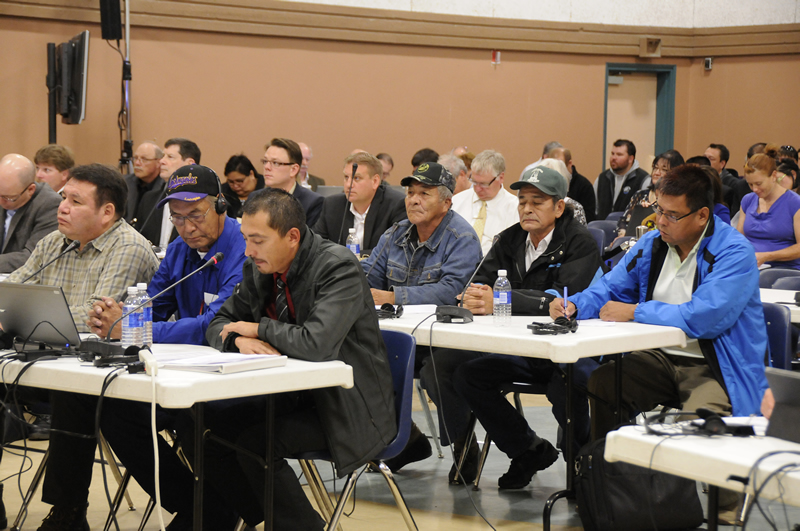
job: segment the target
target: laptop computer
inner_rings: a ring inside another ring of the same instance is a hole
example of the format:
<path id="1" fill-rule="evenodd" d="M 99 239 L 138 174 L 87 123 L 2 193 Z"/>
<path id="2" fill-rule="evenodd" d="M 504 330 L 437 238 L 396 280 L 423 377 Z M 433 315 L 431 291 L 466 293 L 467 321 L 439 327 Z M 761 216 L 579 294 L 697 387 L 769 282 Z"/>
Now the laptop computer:
<path id="1" fill-rule="evenodd" d="M 786 370 L 767 367 L 766 372 L 767 379 L 775 399 L 775 405 L 767 428 L 766 435 L 797 443 L 800 443 L 800 374 Z"/>
<path id="2" fill-rule="evenodd" d="M 0 282 L 0 322 L 4 331 L 12 334 L 21 341 L 27 340 L 29 344 L 43 343 L 57 349 L 77 348 L 80 343 L 80 338 L 66 299 L 61 287 Z"/>

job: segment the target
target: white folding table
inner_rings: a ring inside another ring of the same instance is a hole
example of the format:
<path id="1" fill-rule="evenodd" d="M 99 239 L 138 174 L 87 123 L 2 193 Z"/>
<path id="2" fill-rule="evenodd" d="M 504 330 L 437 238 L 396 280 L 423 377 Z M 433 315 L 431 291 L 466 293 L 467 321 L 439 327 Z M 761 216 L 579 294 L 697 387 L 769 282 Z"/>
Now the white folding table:
<path id="1" fill-rule="evenodd" d="M 771 473 L 787 465 L 795 464 L 800 468 L 800 444 L 764 436 L 745 437 L 721 436 L 664 436 L 647 434 L 643 426 L 627 426 L 608 433 L 606 441 L 605 458 L 608 462 L 620 461 L 691 479 L 708 483 L 710 487 L 708 515 L 709 529 L 716 529 L 718 489 L 724 488 L 753 495 Z M 774 479 L 763 485 L 760 496 L 770 500 L 779 500 L 789 505 L 800 506 L 800 470 L 781 475 L 779 482 Z M 749 478 L 753 466 L 758 462 L 755 485 L 751 479 L 746 485 L 737 478 Z M 759 461 L 762 457 L 773 452 L 783 452 Z"/>
<path id="2" fill-rule="evenodd" d="M 195 411 L 195 507 L 194 530 L 202 530 L 202 489 L 204 433 L 203 403 L 231 398 L 267 395 L 267 423 L 271 424 L 273 410 L 271 398 L 273 394 L 338 386 L 349 388 L 353 386 L 352 367 L 339 361 L 311 362 L 289 359 L 286 366 L 222 375 L 188 371 L 160 369 L 156 381 L 156 401 L 161 407 L 173 409 L 194 407 Z M 97 368 L 88 363 L 81 363 L 75 358 L 62 358 L 50 361 L 40 360 L 24 372 L 19 382 L 20 385 L 93 395 L 99 395 L 104 380 L 112 368 Z M 151 378 L 144 373 L 132 374 L 123 373 L 110 384 L 104 397 L 151 402 L 152 394 Z M 265 529 L 271 529 L 272 503 L 272 430 L 268 429 L 266 456 L 268 470 L 265 488 Z M 9 361 L 0 366 L 0 381 L 11 384 L 26 364 L 18 361 Z"/>
<path id="3" fill-rule="evenodd" d="M 543 514 L 543 530 L 548 531 L 550 527 L 550 514 L 554 503 L 560 498 L 572 495 L 574 474 L 573 455 L 574 426 L 572 420 L 572 396 L 573 364 L 580 359 L 621 353 L 636 350 L 686 345 L 686 334 L 678 328 L 629 322 L 621 323 L 607 323 L 596 320 L 580 321 L 577 332 L 558 335 L 535 335 L 526 327 L 533 322 L 548 323 L 553 321 L 548 317 L 512 316 L 510 326 L 494 326 L 493 316 L 475 316 L 472 323 L 435 323 L 435 316 L 423 321 L 426 316 L 416 313 L 412 308 L 400 318 L 380 320 L 381 329 L 401 331 L 414 335 L 418 345 L 430 345 L 437 347 L 479 351 L 545 359 L 558 363 L 566 364 L 566 412 L 567 420 L 564 456 L 567 468 L 567 489 L 553 494 L 546 502 Z M 617 404 L 621 402 L 620 397 L 621 389 L 617 384 Z M 617 367 L 618 382 L 621 375 L 621 366 L 618 362 Z"/>

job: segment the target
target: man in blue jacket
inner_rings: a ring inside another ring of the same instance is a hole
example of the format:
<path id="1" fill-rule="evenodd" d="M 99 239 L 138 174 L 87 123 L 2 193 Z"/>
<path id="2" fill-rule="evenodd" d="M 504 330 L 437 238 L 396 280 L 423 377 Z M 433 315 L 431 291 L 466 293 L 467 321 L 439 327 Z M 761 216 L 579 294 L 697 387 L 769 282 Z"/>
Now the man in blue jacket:
<path id="1" fill-rule="evenodd" d="M 177 169 L 167 184 L 167 196 L 157 206 L 169 203 L 171 218 L 180 236 L 169 245 L 166 255 L 148 287 L 148 295 L 153 296 L 199 267 L 217 252 L 224 252 L 224 259 L 198 273 L 153 302 L 153 342 L 206 345 L 205 332 L 216 313 L 242 279 L 245 245 L 238 222 L 228 217 L 219 202 L 221 197 L 218 179 L 213 170 L 200 165 L 188 165 Z M 44 492 L 74 492 L 69 506 L 56 504 L 39 529 L 45 531 L 68 529 L 86 529 L 85 514 L 96 444 L 95 439 L 72 437 L 59 439 L 70 448 L 63 453 L 71 459 L 55 459 L 52 451 L 46 474 Z M 109 400 L 104 403 L 103 433 L 117 455 L 146 491 L 154 495 L 153 453 L 140 451 L 152 443 L 149 418 L 150 406 L 143 403 L 119 400 Z M 61 428 L 72 433 L 94 435 L 97 397 L 58 391 L 53 414 L 59 416 L 66 425 Z M 111 324 L 122 315 L 121 303 L 104 296 L 101 302 L 95 303 L 87 323 L 94 333 L 104 338 Z M 159 410 L 158 422 L 161 429 L 175 426 L 182 412 Z M 162 473 L 169 474 L 181 464 L 173 452 L 174 459 L 164 459 L 161 464 Z M 170 493 L 164 493 L 164 507 L 176 510 Z M 112 337 L 119 338 L 121 324 L 112 329 Z M 160 438 L 159 444 L 168 448 L 167 442 Z M 60 499 L 64 497 L 51 495 L 49 499 Z M 168 321 L 173 314 L 177 319 Z"/>
<path id="2" fill-rule="evenodd" d="M 768 347 L 754 249 L 736 230 L 713 216 L 713 193 L 710 181 L 697 167 L 686 165 L 674 169 L 657 183 L 655 208 L 658 231 L 648 232 L 613 270 L 590 288 L 569 298 L 566 314 L 582 319 L 599 318 L 606 321 L 633 321 L 681 328 L 691 340 L 686 348 L 638 351 L 627 354 L 622 362 L 622 409 L 629 416 L 638 411 L 648 411 L 660 404 L 671 404 L 686 411 L 704 407 L 725 415 L 745 416 L 758 413 L 761 398 L 767 386 L 764 371 L 764 359 Z M 608 404 L 614 404 L 615 364 L 610 363 L 597 369 L 589 380 L 589 391 Z M 612 408 L 592 400 L 592 433 L 594 438 L 601 438 L 617 424 Z M 563 299 L 555 299 L 549 307 L 552 318 L 564 315 Z"/>

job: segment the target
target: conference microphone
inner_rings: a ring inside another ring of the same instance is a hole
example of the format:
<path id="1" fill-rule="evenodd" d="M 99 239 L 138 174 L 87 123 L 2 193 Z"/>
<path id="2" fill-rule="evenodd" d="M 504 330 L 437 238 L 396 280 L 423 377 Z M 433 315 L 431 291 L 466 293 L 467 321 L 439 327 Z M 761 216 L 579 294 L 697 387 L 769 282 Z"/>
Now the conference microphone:
<path id="1" fill-rule="evenodd" d="M 110 338 L 113 328 L 125 318 L 147 304 L 153 301 L 194 275 L 211 265 L 219 263 L 224 257 L 223 252 L 218 252 L 198 268 L 180 279 L 157 294 L 147 299 L 117 319 L 111 326 L 104 341 L 85 341 L 80 344 L 80 352 L 86 352 L 103 357 L 115 356 L 122 355 L 125 350 L 120 346 L 110 344 L 111 338 Z"/>
<path id="2" fill-rule="evenodd" d="M 351 184 L 346 197 L 346 203 L 340 228 L 339 236 L 337 241 L 341 242 L 343 231 L 344 223 L 345 225 L 346 215 L 350 208 L 350 198 L 352 190 L 354 183 L 355 176 L 358 166 L 358 164 L 354 162 L 352 166 Z"/>
<path id="3" fill-rule="evenodd" d="M 26 282 L 38 274 L 54 262 L 66 254 L 76 249 L 80 246 L 80 241 L 72 241 L 62 252 L 39 268 L 39 269 L 20 282 L 21 284 Z"/>
<path id="4" fill-rule="evenodd" d="M 496 234 L 493 239 L 490 248 L 481 260 L 466 284 L 461 294 L 461 301 L 454 306 L 448 305 L 437 307 L 437 321 L 442 322 L 456 322 L 465 323 L 472 322 L 474 317 L 471 311 L 463 307 L 463 299 L 468 288 L 471 284 L 474 278 L 486 259 L 491 252 L 495 244 L 499 241 L 500 235 Z"/>

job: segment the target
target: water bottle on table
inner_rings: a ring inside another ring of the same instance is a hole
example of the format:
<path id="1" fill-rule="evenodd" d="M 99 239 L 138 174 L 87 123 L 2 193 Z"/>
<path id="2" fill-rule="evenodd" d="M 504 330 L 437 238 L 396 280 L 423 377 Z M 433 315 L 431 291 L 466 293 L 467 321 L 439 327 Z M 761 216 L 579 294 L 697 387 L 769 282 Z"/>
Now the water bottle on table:
<path id="1" fill-rule="evenodd" d="M 142 307 L 143 315 L 143 345 L 151 346 L 153 343 L 153 336 L 152 332 L 153 324 L 153 311 L 152 302 L 149 302 Z M 147 292 L 147 283 L 138 283 L 137 285 L 139 298 L 138 305 L 149 299 Z"/>
<path id="2" fill-rule="evenodd" d="M 348 249 L 352 252 L 358 257 L 360 257 L 360 245 L 357 239 L 356 234 L 356 228 L 350 228 L 348 237 L 346 241 L 346 245 Z"/>
<path id="3" fill-rule="evenodd" d="M 131 311 L 139 304 L 138 289 L 136 286 L 130 286 L 127 291 L 127 296 L 124 303 L 123 310 L 123 315 L 132 312 L 122 320 L 122 326 L 121 347 L 126 348 L 129 346 L 141 346 L 143 339 L 143 325 L 142 321 L 143 313 L 141 308 L 136 311 Z"/>
<path id="4" fill-rule="evenodd" d="M 511 286 L 507 276 L 507 271 L 502 269 L 498 271 L 498 277 L 494 284 L 493 291 L 493 306 L 494 324 L 498 326 L 508 326 L 511 322 Z"/>

